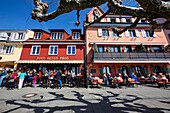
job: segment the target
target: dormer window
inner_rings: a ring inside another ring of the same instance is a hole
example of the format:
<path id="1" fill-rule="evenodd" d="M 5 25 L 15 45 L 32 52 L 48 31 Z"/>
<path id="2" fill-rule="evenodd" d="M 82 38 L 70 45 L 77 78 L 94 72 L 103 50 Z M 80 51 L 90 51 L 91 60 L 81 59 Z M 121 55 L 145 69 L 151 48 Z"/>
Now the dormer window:
<path id="1" fill-rule="evenodd" d="M 61 32 L 52 32 L 51 35 L 51 39 L 60 39 L 61 40 L 63 36 L 63 33 Z"/>
<path id="2" fill-rule="evenodd" d="M 146 20 L 145 19 L 141 19 L 141 23 L 146 23 Z"/>
<path id="3" fill-rule="evenodd" d="M 73 32 L 73 39 L 79 39 L 80 36 L 78 35 L 81 33 L 77 32 Z"/>
<path id="4" fill-rule="evenodd" d="M 41 32 L 36 32 L 34 36 L 34 39 L 40 39 L 41 37 Z"/>
<path id="5" fill-rule="evenodd" d="M 114 17 L 112 20 L 111 18 L 111 23 L 116 23 L 116 19 Z"/>
<path id="6" fill-rule="evenodd" d="M 24 34 L 25 33 L 22 32 L 18 33 L 19 37 L 18 35 L 18 39 L 24 39 Z"/>
<path id="7" fill-rule="evenodd" d="M 126 18 L 126 22 L 128 23 L 132 22 L 130 18 Z"/>
<path id="8" fill-rule="evenodd" d="M 12 33 L 8 32 L 7 34 L 9 38 L 10 37 Z"/>

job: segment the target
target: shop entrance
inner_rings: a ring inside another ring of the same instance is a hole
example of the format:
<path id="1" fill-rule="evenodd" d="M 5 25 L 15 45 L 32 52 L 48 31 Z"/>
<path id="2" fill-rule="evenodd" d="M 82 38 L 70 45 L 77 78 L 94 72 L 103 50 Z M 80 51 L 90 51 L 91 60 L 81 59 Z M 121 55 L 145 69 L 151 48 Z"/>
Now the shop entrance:
<path id="1" fill-rule="evenodd" d="M 103 67 L 103 73 L 106 73 L 107 76 L 109 73 L 112 74 L 111 71 L 111 70 L 110 66 L 106 65 Z"/>
<path id="2" fill-rule="evenodd" d="M 125 74 L 129 75 L 130 74 L 129 67 L 127 66 L 122 66 L 121 71 L 122 71 L 121 74 L 124 75 Z"/>
<path id="3" fill-rule="evenodd" d="M 155 65 L 156 74 L 163 73 L 163 70 L 161 66 L 159 65 Z"/>
<path id="4" fill-rule="evenodd" d="M 136 72 L 137 76 L 141 77 L 139 76 L 145 76 L 144 69 L 142 66 L 138 65 L 136 67 Z"/>

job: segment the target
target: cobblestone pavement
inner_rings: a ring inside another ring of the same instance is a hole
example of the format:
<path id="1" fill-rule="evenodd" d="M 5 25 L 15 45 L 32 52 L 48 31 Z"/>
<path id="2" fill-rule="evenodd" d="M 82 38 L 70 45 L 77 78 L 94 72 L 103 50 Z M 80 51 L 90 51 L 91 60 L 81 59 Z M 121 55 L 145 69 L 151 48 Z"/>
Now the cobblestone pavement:
<path id="1" fill-rule="evenodd" d="M 131 112 L 129 113 L 138 112 L 143 112 L 150 113 L 148 112 L 156 113 L 163 112 L 170 113 L 170 88 L 166 89 L 162 88 L 156 88 L 152 87 L 142 86 L 143 87 L 131 88 L 125 88 L 125 87 L 118 89 L 106 87 L 98 88 L 87 88 L 89 89 L 81 88 L 71 88 L 65 87 L 61 89 L 41 88 L 32 88 L 28 87 L 21 90 L 13 89 L 15 90 L 7 90 L 4 88 L 0 89 L 0 113 L 30 113 L 34 112 L 39 113 L 80 113 L 84 112 L 85 113 L 124 113 Z M 31 93 L 38 94 L 29 98 L 24 98 L 23 95 L 30 94 L 26 96 L 32 96 Z"/>

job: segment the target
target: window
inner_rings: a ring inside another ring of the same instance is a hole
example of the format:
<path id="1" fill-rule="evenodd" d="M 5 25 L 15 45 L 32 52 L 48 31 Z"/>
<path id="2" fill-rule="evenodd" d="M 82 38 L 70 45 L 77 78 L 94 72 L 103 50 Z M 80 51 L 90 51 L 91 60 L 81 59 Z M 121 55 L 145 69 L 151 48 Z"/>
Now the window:
<path id="1" fill-rule="evenodd" d="M 128 30 L 129 32 L 129 37 L 137 37 L 135 30 Z"/>
<path id="2" fill-rule="evenodd" d="M 40 39 L 41 37 L 41 32 L 36 32 L 34 36 L 34 39 Z"/>
<path id="3" fill-rule="evenodd" d="M 152 39 L 152 37 L 156 37 L 156 33 L 154 32 L 152 36 L 152 31 L 150 30 L 141 30 L 143 38 L 144 37 L 149 37 L 147 38 L 151 37 Z"/>
<path id="4" fill-rule="evenodd" d="M 79 39 L 79 32 L 73 32 L 73 39 Z"/>
<path id="5" fill-rule="evenodd" d="M 76 46 L 67 46 L 67 55 L 75 55 L 76 53 Z"/>
<path id="6" fill-rule="evenodd" d="M 104 46 L 102 45 L 98 45 L 98 52 L 106 52 L 104 50 Z"/>
<path id="7" fill-rule="evenodd" d="M 126 46 L 126 52 L 133 52 L 132 47 L 133 46 Z"/>
<path id="8" fill-rule="evenodd" d="M 151 35 L 152 35 L 150 30 L 145 30 L 146 36 L 147 37 L 151 37 Z"/>
<path id="9" fill-rule="evenodd" d="M 41 46 L 32 46 L 31 53 L 31 55 L 39 55 Z"/>
<path id="10" fill-rule="evenodd" d="M 114 18 L 112 18 L 111 21 L 111 23 L 116 23 L 116 19 Z"/>
<path id="11" fill-rule="evenodd" d="M 102 29 L 102 36 L 105 37 L 109 37 L 109 29 Z"/>
<path id="12" fill-rule="evenodd" d="M 116 52 L 114 53 L 120 52 L 120 46 L 110 46 L 110 52 L 114 52 L 112 53 Z"/>
<path id="13" fill-rule="evenodd" d="M 79 65 L 77 68 L 77 74 L 81 74 L 80 67 Z"/>
<path id="14" fill-rule="evenodd" d="M 12 33 L 8 32 L 7 34 L 9 38 L 10 37 Z"/>
<path id="15" fill-rule="evenodd" d="M 8 37 L 8 40 L 10 40 L 12 35 L 12 33 L 10 32 L 7 33 Z"/>
<path id="16" fill-rule="evenodd" d="M 49 49 L 49 55 L 57 55 L 58 53 L 58 46 L 50 46 Z"/>
<path id="17" fill-rule="evenodd" d="M 116 34 L 118 33 L 116 33 L 112 30 L 113 37 L 121 37 L 123 33 L 118 35 Z"/>
<path id="18" fill-rule="evenodd" d="M 146 20 L 145 19 L 141 19 L 141 23 L 146 23 Z"/>
<path id="19" fill-rule="evenodd" d="M 63 35 L 63 33 L 61 32 L 53 32 L 51 35 L 51 39 L 62 39 Z"/>
<path id="20" fill-rule="evenodd" d="M 163 46 L 152 46 L 153 52 L 163 52 Z"/>
<path id="21" fill-rule="evenodd" d="M 3 49 L 4 50 L 4 54 L 9 54 L 13 53 L 14 49 L 13 46 L 9 46 L 5 45 Z"/>
<path id="22" fill-rule="evenodd" d="M 126 22 L 128 23 L 132 22 L 130 18 L 126 18 Z"/>
<path id="23" fill-rule="evenodd" d="M 24 33 L 18 33 L 19 37 L 18 35 L 18 39 L 24 39 Z"/>

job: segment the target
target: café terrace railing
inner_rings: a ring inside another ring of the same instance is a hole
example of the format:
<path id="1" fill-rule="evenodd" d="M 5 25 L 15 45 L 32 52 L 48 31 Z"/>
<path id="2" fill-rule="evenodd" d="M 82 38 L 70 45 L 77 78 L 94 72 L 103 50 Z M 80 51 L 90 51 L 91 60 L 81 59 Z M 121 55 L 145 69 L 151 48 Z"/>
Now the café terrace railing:
<path id="1" fill-rule="evenodd" d="M 101 53 L 97 52 L 94 52 L 93 58 L 96 59 L 141 59 L 139 58 L 144 59 L 170 59 L 170 52 L 153 53 L 115 53 L 105 52 Z"/>

